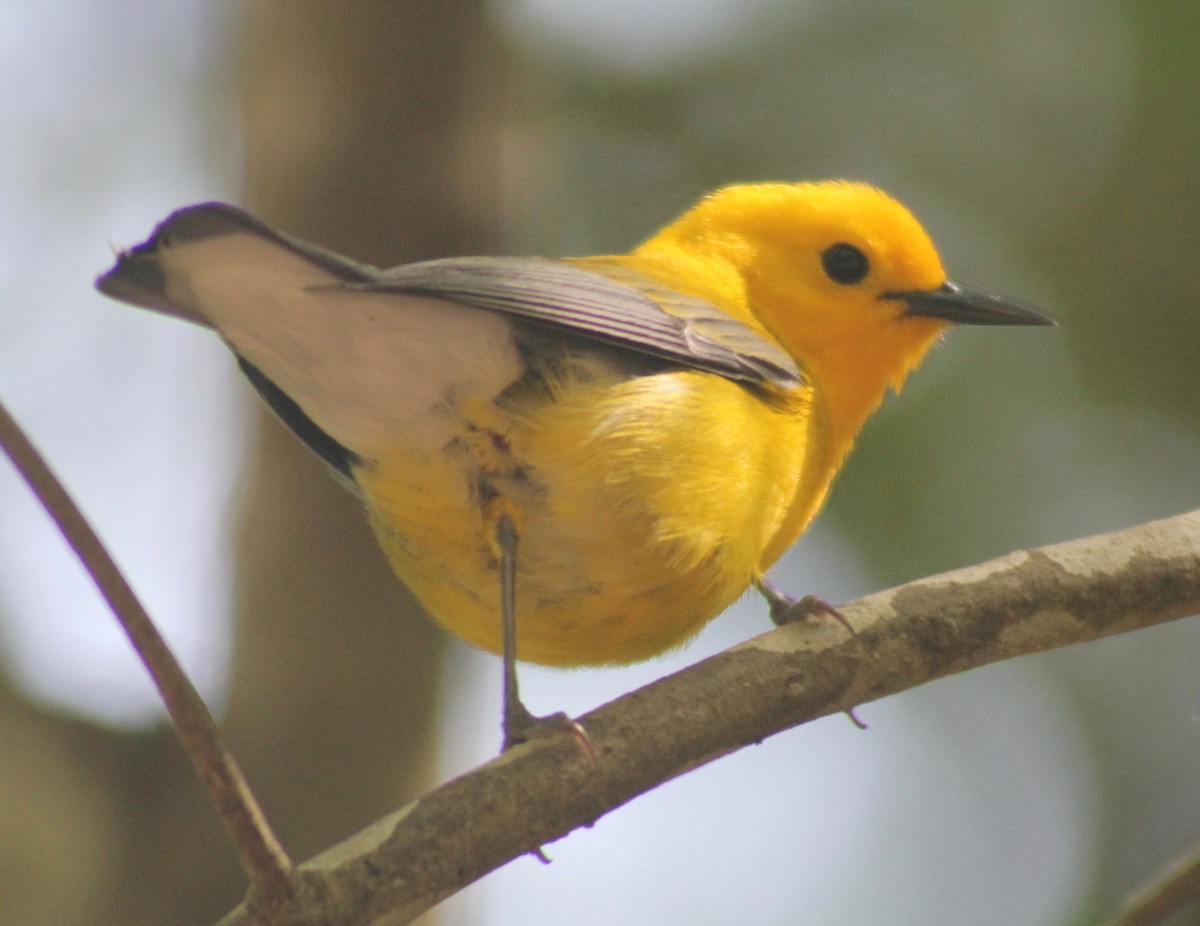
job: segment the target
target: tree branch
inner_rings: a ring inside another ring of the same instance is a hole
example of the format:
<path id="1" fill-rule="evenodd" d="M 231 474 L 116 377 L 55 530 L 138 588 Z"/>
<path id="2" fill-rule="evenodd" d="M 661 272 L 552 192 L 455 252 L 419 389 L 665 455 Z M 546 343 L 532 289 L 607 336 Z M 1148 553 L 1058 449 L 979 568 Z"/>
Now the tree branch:
<path id="1" fill-rule="evenodd" d="M 261 906 L 268 909 L 293 898 L 290 860 L 267 823 L 236 762 L 223 745 L 210 713 L 118 567 L 56 476 L 4 406 L 0 402 L 0 444 L 73 549 L 106 600 L 155 683 L 177 733 L 229 835 Z"/>
<path id="2" fill-rule="evenodd" d="M 1108 922 L 1106 926 L 1155 926 L 1184 905 L 1200 903 L 1200 843 L 1189 848 L 1186 853 L 1173 862 L 1130 896 L 1120 914 Z"/>
<path id="3" fill-rule="evenodd" d="M 601 707 L 582 718 L 599 758 L 590 763 L 571 737 L 550 738 L 521 746 L 420 798 L 297 869 L 307 896 L 321 898 L 320 909 L 296 904 L 287 923 L 403 924 L 497 867 L 592 822 L 643 793 L 683 773 L 790 727 L 978 666 L 1169 621 L 1200 612 L 1200 511 L 1122 531 L 1022 553 L 878 593 L 838 608 L 858 632 L 854 637 L 833 622 L 776 629 Z M 221 926 L 261 926 L 243 905 L 221 920 Z"/>

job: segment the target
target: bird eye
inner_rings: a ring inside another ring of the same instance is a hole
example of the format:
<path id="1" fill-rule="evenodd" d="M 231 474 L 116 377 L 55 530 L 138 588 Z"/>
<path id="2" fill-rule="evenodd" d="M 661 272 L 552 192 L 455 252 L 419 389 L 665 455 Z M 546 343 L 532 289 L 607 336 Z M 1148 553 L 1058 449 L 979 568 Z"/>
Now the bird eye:
<path id="1" fill-rule="evenodd" d="M 849 243 L 835 243 L 821 253 L 822 267 L 830 279 L 839 284 L 848 285 L 859 283 L 868 275 L 870 267 L 868 259 L 861 249 Z"/>

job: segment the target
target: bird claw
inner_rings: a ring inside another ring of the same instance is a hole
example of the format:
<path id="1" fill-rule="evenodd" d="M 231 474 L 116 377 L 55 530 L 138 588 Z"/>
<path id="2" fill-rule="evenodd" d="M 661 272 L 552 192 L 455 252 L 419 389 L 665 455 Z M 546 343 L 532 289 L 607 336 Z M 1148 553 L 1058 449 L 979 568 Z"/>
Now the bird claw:
<path id="1" fill-rule="evenodd" d="M 836 608 L 817 596 L 809 594 L 797 600 L 783 595 L 770 601 L 770 614 L 773 622 L 778 626 L 807 621 L 823 617 L 832 618 L 838 622 L 853 636 L 857 636 L 856 632 L 844 615 Z"/>
<path id="2" fill-rule="evenodd" d="M 504 727 L 503 753 L 514 747 L 529 742 L 564 734 L 571 736 L 577 743 L 591 764 L 595 764 L 598 758 L 594 745 L 584 727 L 577 721 L 562 712 L 540 717 L 532 714 L 519 701 L 507 711 Z"/>
<path id="3" fill-rule="evenodd" d="M 834 607 L 815 595 L 807 595 L 797 600 L 786 594 L 764 577 L 759 576 L 753 583 L 767 601 L 771 618 L 774 624 L 781 627 L 790 624 L 810 620 L 821 616 L 832 617 L 844 626 L 851 636 L 857 636 L 855 631 L 843 614 Z"/>

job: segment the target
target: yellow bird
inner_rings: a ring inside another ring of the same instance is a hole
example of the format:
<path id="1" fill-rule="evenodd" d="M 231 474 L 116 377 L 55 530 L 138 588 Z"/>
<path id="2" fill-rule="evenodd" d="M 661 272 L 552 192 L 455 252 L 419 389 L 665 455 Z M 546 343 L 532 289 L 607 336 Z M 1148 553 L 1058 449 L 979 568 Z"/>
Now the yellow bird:
<path id="1" fill-rule="evenodd" d="M 864 421 L 918 363 L 948 324 L 1053 325 L 1030 307 L 948 282 L 932 241 L 908 210 L 875 188 L 852 182 L 740 184 L 713 193 L 627 255 L 562 259 L 483 257 L 432 260 L 379 271 L 282 234 L 235 207 L 210 202 L 175 211 L 96 282 L 105 295 L 216 329 L 266 403 L 358 494 L 393 569 L 438 621 L 470 643 L 505 656 L 505 747 L 525 739 L 542 723 L 520 704 L 515 659 L 560 666 L 625 663 L 651 657 L 687 640 L 753 584 L 767 597 L 777 623 L 804 612 L 764 580 L 764 573 L 811 522 Z"/>

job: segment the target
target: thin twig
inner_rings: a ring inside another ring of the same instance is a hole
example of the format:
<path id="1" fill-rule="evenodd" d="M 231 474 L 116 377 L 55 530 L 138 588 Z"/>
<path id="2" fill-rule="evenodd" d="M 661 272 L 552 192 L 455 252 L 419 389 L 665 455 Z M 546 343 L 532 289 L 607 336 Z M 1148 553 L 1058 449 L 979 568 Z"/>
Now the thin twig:
<path id="1" fill-rule="evenodd" d="M 1108 922 L 1105 926 L 1154 926 L 1184 905 L 1200 903 L 1200 843 L 1197 843 L 1129 897 L 1119 915 Z"/>
<path id="2" fill-rule="evenodd" d="M 236 763 L 221 740 L 211 714 L 110 555 L 53 472 L 0 401 L 0 444 L 63 534 L 108 603 L 156 685 L 183 746 L 198 773 L 233 842 L 241 862 L 263 906 L 273 906 L 292 899 L 292 863 L 270 827 Z"/>

